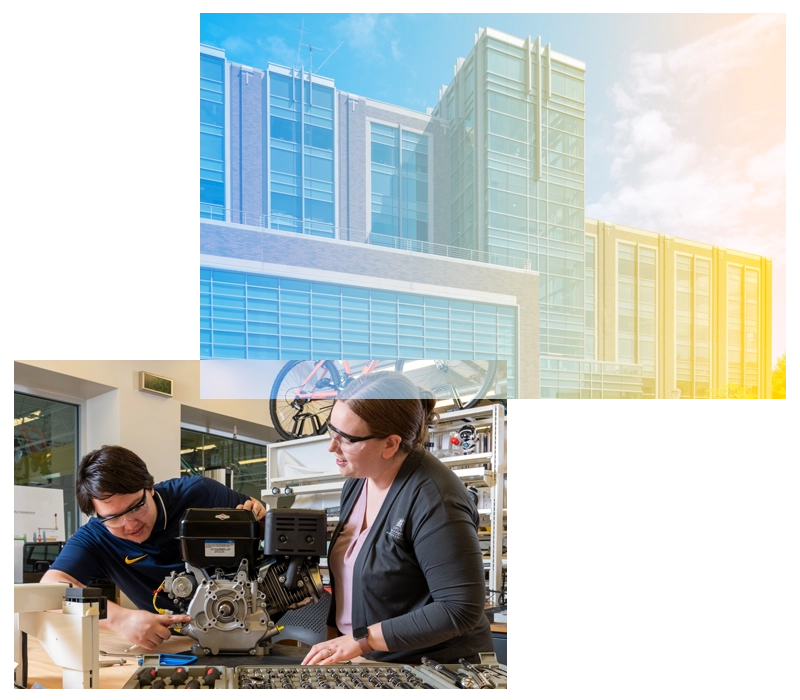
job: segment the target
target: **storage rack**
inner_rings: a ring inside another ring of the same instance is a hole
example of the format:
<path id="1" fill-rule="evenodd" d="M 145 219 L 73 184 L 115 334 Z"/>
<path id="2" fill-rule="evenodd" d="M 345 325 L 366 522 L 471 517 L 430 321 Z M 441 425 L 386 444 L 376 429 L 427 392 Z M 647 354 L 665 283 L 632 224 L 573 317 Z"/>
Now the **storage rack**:
<path id="1" fill-rule="evenodd" d="M 444 441 L 449 434 L 468 422 L 483 434 L 488 435 L 488 448 L 471 454 L 439 457 L 467 485 L 489 493 L 488 523 L 490 527 L 489 568 L 488 584 L 491 590 L 500 591 L 503 583 L 503 540 L 505 528 L 506 422 L 504 405 L 497 403 L 474 408 L 442 413 L 439 422 L 429 431 L 435 443 Z M 305 502 L 302 507 L 316 508 L 338 506 L 339 494 L 344 483 L 332 456 L 328 451 L 329 438 L 325 435 L 299 439 L 267 445 L 266 487 L 262 492 L 262 498 L 266 501 L 280 494 L 291 494 Z M 335 522 L 338 518 L 329 516 L 329 522 Z"/>

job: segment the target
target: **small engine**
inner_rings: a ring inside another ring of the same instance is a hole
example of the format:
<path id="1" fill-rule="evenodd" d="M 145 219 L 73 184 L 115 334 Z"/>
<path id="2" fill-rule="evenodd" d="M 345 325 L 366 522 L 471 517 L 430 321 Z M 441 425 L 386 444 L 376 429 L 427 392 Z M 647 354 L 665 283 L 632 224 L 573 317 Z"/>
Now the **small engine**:
<path id="1" fill-rule="evenodd" d="M 272 645 L 268 640 L 279 633 L 277 622 L 285 612 L 319 601 L 323 591 L 319 562 L 326 554 L 326 517 L 323 511 L 292 509 L 271 509 L 260 524 L 250 510 L 189 508 L 180 522 L 179 537 L 185 572 L 173 572 L 164 580 L 164 590 L 175 604 L 175 612 L 191 615 L 192 620 L 181 628 L 181 633 L 197 640 L 193 650 L 202 654 L 226 653 L 260 655 L 267 654 Z"/>

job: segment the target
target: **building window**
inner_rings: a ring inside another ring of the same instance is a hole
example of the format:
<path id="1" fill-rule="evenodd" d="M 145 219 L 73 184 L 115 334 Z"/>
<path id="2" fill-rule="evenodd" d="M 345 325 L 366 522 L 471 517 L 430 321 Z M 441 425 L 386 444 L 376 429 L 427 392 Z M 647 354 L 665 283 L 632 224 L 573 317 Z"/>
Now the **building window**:
<path id="1" fill-rule="evenodd" d="M 80 513 L 76 500 L 75 477 L 78 460 L 78 406 L 17 392 L 14 395 L 14 485 L 29 486 L 47 489 L 59 489 L 63 494 L 63 521 L 56 523 L 50 520 L 41 523 L 44 539 L 54 536 L 50 528 L 63 526 L 67 537 L 72 536 L 80 524 Z M 26 536 L 30 542 L 35 533 L 13 533 L 17 536 Z"/>
<path id="2" fill-rule="evenodd" d="M 711 378 L 711 261 L 706 259 L 694 257 L 694 369 L 694 394 L 696 398 L 710 398 Z"/>
<path id="3" fill-rule="evenodd" d="M 634 245 L 619 243 L 617 251 L 617 359 L 619 362 L 636 363 L 636 303 L 635 254 L 636 250 Z"/>
<path id="4" fill-rule="evenodd" d="M 594 359 L 596 351 L 595 344 L 596 340 L 595 301 L 595 262 L 596 258 L 595 247 L 595 237 L 591 235 L 586 235 L 585 240 L 584 272 L 585 286 L 585 359 Z"/>
<path id="5" fill-rule="evenodd" d="M 656 250 L 637 245 L 638 264 L 637 331 L 638 353 L 637 362 L 642 365 L 642 398 L 656 398 Z"/>
<path id="6" fill-rule="evenodd" d="M 269 156 L 270 160 L 268 225 L 274 229 L 291 231 L 331 238 L 335 237 L 335 207 L 333 89 L 276 72 L 269 72 Z"/>
<path id="7" fill-rule="evenodd" d="M 225 221 L 225 121 L 224 78 L 225 60 L 201 53 L 200 124 L 200 189 L 201 217 Z"/>
<path id="8" fill-rule="evenodd" d="M 371 232 L 378 235 L 371 237 L 372 242 L 393 245 L 391 237 L 425 242 L 429 240 L 428 221 L 428 137 L 423 135 L 376 123 L 371 123 L 370 134 L 371 190 Z"/>
<path id="9" fill-rule="evenodd" d="M 203 268 L 201 272 L 201 357 L 243 359 L 340 359 L 357 360 L 380 359 L 495 359 L 507 362 L 509 396 L 515 396 L 517 329 L 516 308 L 447 298 Z"/>
<path id="10" fill-rule="evenodd" d="M 711 260 L 689 255 L 677 254 L 675 258 L 676 271 L 675 284 L 675 324 L 676 388 L 681 389 L 681 398 L 710 398 L 711 390 L 711 300 L 710 296 L 711 278 Z"/>
<path id="11" fill-rule="evenodd" d="M 675 255 L 675 346 L 676 368 L 676 387 L 681 390 L 681 398 L 694 398 L 692 350 L 693 339 L 692 326 L 692 257 L 684 255 Z"/>
<path id="12" fill-rule="evenodd" d="M 631 243 L 619 242 L 617 248 L 617 362 L 641 365 L 642 389 L 642 398 L 656 398 L 656 342 L 655 338 L 656 316 L 656 250 Z"/>
<path id="13" fill-rule="evenodd" d="M 727 394 L 728 398 L 758 398 L 758 328 L 759 272 L 742 266 L 729 264 L 727 278 L 727 335 L 728 339 Z"/>
<path id="14" fill-rule="evenodd" d="M 231 488 L 239 492 L 260 500 L 262 490 L 266 482 L 266 446 L 246 441 L 239 438 L 234 439 L 181 428 L 180 472 L 181 476 L 207 476 L 208 469 L 231 468 Z"/>

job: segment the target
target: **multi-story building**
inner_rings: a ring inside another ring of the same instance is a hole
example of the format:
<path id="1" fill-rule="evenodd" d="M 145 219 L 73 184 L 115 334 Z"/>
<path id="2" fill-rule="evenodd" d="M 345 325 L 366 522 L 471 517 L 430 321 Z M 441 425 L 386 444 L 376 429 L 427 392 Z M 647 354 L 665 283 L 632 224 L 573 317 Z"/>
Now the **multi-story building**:
<path id="1" fill-rule="evenodd" d="M 702 283 L 702 244 L 680 243 L 690 252 L 670 264 L 692 263 L 688 279 L 682 273 L 665 287 L 664 254 L 646 244 L 620 242 L 613 252 L 584 211 L 584 64 L 536 41 L 481 28 L 467 59 L 457 59 L 452 82 L 441 89 L 437 106 L 425 114 L 337 90 L 330 79 L 272 64 L 261 70 L 226 61 L 222 50 L 201 46 L 201 356 L 276 359 L 332 358 L 497 359 L 507 362 L 509 396 L 555 398 L 667 398 L 680 388 L 682 397 L 701 396 L 741 382 L 748 395 L 764 393 L 768 385 L 770 314 L 768 261 L 747 254 L 733 259 L 758 260 L 758 319 L 754 327 L 747 303 L 754 277 L 741 262 L 739 327 L 727 315 L 725 360 L 716 355 L 722 341 L 704 338 L 721 318 L 719 313 L 702 320 L 703 291 L 690 291 L 691 304 L 685 308 L 684 279 Z M 725 283 L 732 291 L 737 268 L 727 265 Z M 754 371 L 753 342 L 759 349 Z"/>
<path id="2" fill-rule="evenodd" d="M 468 58 L 457 60 L 452 83 L 442 89 L 434 113 L 450 125 L 450 244 L 473 247 L 509 262 L 515 261 L 539 272 L 541 396 L 545 398 L 579 398 L 586 381 L 595 389 L 589 395 L 610 398 L 641 398 L 641 367 L 632 361 L 594 362 L 588 368 L 578 360 L 595 359 L 594 290 L 588 283 L 592 250 L 584 240 L 584 126 L 585 122 L 584 63 L 557 52 L 530 37 L 524 40 L 490 29 L 480 29 Z"/>
<path id="3" fill-rule="evenodd" d="M 601 360 L 631 362 L 642 365 L 644 398 L 770 398 L 771 387 L 772 283 L 771 261 L 764 257 L 602 221 L 586 219 L 586 239 L 595 241 L 597 357 Z"/>
<path id="4" fill-rule="evenodd" d="M 477 251 L 434 243 L 431 233 L 448 216 L 447 124 L 438 118 L 334 90 L 331 80 L 270 64 L 264 71 L 225 61 L 220 50 L 201 47 L 201 102 L 211 102 L 201 109 L 201 196 L 212 199 L 201 203 L 201 357 L 267 359 L 409 359 L 498 360 L 503 363 L 505 387 L 510 397 L 538 398 L 538 274 L 522 263 L 512 267 Z M 219 98 L 227 106 L 221 116 L 215 111 Z"/>

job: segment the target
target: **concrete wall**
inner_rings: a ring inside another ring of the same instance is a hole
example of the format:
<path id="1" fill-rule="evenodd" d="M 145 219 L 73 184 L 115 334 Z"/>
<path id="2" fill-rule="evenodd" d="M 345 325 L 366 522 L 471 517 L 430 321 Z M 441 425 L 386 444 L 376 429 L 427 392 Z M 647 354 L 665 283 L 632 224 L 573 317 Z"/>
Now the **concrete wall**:
<path id="1" fill-rule="evenodd" d="M 266 74 L 261 71 L 243 70 L 241 65 L 230 64 L 229 76 L 230 92 L 230 145 L 231 201 L 227 208 L 252 214 L 265 213 L 266 207 L 262 200 L 264 161 L 264 113 L 266 82 Z"/>

